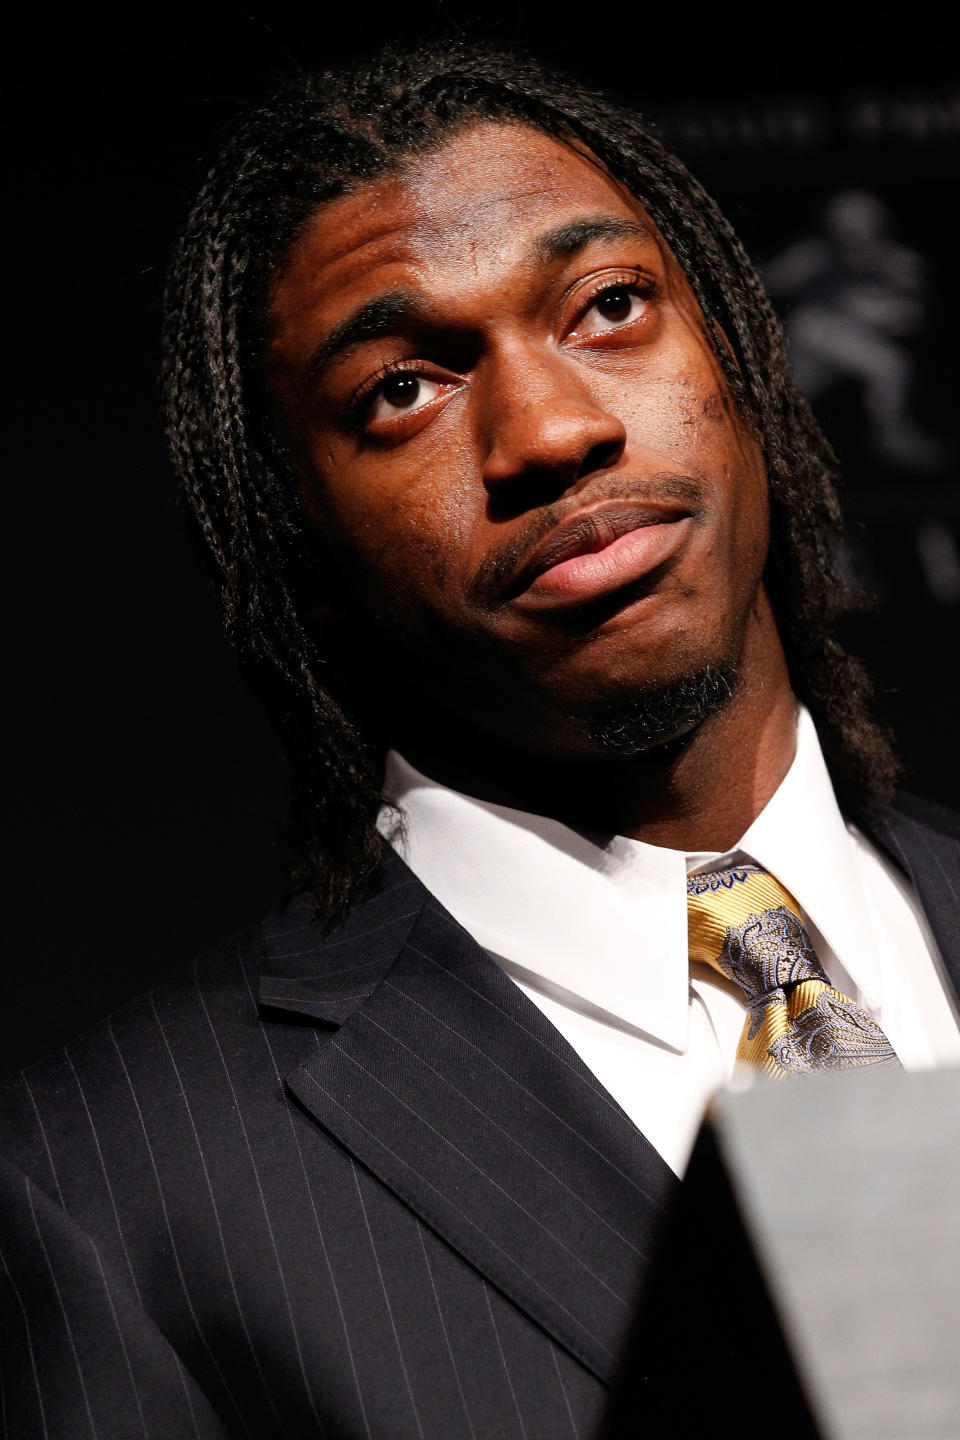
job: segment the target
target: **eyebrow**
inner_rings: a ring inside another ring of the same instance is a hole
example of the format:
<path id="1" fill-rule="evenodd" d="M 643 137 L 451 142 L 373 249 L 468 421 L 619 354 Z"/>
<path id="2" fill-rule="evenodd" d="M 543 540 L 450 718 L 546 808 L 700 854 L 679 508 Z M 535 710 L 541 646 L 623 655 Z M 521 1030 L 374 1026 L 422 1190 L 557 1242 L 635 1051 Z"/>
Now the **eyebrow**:
<path id="1" fill-rule="evenodd" d="M 311 378 L 315 379 L 346 353 L 367 341 L 392 333 L 403 324 L 421 318 L 423 311 L 419 298 L 413 291 L 394 290 L 365 302 L 355 311 L 333 327 L 319 343 L 311 355 L 308 367 Z"/>
<path id="2" fill-rule="evenodd" d="M 557 261 L 571 258 L 592 242 L 599 240 L 631 239 L 651 243 L 655 240 L 652 231 L 638 220 L 600 214 L 582 218 L 541 235 L 535 243 L 535 251 L 542 260 Z"/>
<path id="3" fill-rule="evenodd" d="M 368 301 L 333 327 L 312 352 L 308 364 L 309 378 L 314 382 L 339 359 L 365 342 L 394 333 L 403 326 L 425 321 L 426 313 L 421 299 L 415 291 L 401 289 L 389 292 Z M 638 220 L 599 214 L 576 220 L 537 237 L 533 247 L 535 255 L 542 261 L 549 263 L 569 259 L 595 241 L 625 239 L 654 243 L 654 237 L 650 229 Z"/>

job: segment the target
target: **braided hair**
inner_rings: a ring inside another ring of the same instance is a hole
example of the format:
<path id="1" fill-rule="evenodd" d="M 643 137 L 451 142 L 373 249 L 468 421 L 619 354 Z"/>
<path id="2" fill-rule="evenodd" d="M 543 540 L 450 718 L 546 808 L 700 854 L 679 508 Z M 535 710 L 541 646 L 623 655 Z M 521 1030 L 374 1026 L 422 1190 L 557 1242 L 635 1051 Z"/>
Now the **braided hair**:
<path id="1" fill-rule="evenodd" d="M 812 713 L 837 784 L 877 798 L 891 789 L 897 769 L 888 738 L 870 716 L 871 687 L 863 666 L 841 646 L 834 631 L 848 599 L 834 559 L 840 527 L 833 454 L 789 374 L 780 326 L 756 272 L 718 206 L 638 116 L 605 98 L 547 74 L 528 60 L 453 45 L 407 54 L 390 53 L 338 73 L 301 73 L 241 121 L 208 173 L 174 255 L 166 292 L 163 371 L 166 425 L 173 462 L 207 548 L 222 599 L 226 628 L 281 735 L 292 766 L 299 855 L 296 882 L 313 889 L 322 911 L 331 918 L 345 908 L 376 866 L 384 748 L 367 723 L 358 720 L 306 623 L 311 571 L 318 563 L 305 535 L 295 470 L 266 395 L 261 373 L 268 289 L 305 220 L 322 204 L 441 144 L 459 129 L 481 121 L 520 122 L 562 142 L 581 142 L 639 199 L 658 225 L 696 296 L 735 401 L 761 437 L 770 484 L 771 544 L 765 577 L 795 692 Z"/>

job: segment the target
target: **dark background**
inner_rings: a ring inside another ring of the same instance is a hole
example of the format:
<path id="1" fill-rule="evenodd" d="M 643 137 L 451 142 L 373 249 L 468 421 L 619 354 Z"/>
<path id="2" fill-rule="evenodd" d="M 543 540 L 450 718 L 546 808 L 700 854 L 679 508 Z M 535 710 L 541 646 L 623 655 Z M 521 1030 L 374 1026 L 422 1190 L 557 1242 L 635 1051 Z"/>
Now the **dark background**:
<path id="1" fill-rule="evenodd" d="M 926 257 L 921 322 L 898 344 L 912 367 L 911 418 L 931 446 L 924 465 L 894 464 L 871 443 L 860 385 L 841 379 L 817 403 L 847 468 L 852 531 L 848 565 L 879 606 L 850 629 L 881 682 L 881 713 L 898 727 L 911 789 L 960 805 L 958 649 L 960 586 L 953 568 L 960 515 L 955 434 L 960 276 L 955 260 L 960 98 L 951 77 L 953 45 L 931 10 L 912 6 L 897 26 L 848 10 L 589 6 L 563 17 L 557 5 L 403 4 L 350 7 L 351 23 L 318 6 L 143 8 L 121 20 L 88 9 L 66 18 L 36 7 L 7 35 L 13 131 L 6 153 L 9 343 L 7 617 L 11 861 L 6 872 L 3 1068 L 34 1057 L 217 938 L 263 913 L 283 886 L 284 765 L 255 699 L 245 691 L 223 639 L 192 540 L 177 510 L 156 416 L 157 339 L 162 273 L 178 221 L 220 127 L 292 64 L 320 63 L 385 40 L 454 33 L 498 36 L 630 99 L 653 120 L 714 192 L 761 263 L 818 229 L 824 201 L 839 189 L 865 186 L 886 205 L 896 242 Z"/>

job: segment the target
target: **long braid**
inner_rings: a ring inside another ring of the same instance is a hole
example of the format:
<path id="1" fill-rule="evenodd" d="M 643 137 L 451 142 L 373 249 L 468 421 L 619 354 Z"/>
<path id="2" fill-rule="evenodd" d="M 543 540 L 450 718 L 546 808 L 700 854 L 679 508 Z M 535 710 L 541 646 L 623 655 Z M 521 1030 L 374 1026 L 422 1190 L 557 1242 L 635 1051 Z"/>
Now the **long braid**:
<path id="1" fill-rule="evenodd" d="M 175 468 L 203 536 L 220 591 L 226 627 L 285 742 L 293 770 L 303 859 L 297 880 L 312 887 L 327 915 L 343 909 L 375 865 L 383 745 L 349 713 L 345 695 L 311 637 L 304 615 L 317 562 L 305 539 L 294 466 L 271 425 L 260 372 L 267 287 L 305 219 L 323 202 L 442 142 L 460 127 L 487 119 L 524 123 L 561 140 L 582 143 L 647 207 L 690 283 L 735 402 L 763 440 L 770 487 L 771 548 L 766 577 L 795 689 L 814 715 L 837 781 L 877 795 L 892 784 L 896 766 L 886 737 L 869 716 L 869 679 L 834 637 L 835 624 L 848 602 L 834 561 L 841 517 L 835 493 L 836 460 L 790 376 L 780 326 L 755 270 L 716 204 L 638 117 L 512 57 L 448 46 L 414 55 L 391 54 L 349 73 L 298 76 L 272 100 L 247 116 L 212 167 L 189 216 L 171 267 L 166 300 L 164 387 L 168 435 Z"/>

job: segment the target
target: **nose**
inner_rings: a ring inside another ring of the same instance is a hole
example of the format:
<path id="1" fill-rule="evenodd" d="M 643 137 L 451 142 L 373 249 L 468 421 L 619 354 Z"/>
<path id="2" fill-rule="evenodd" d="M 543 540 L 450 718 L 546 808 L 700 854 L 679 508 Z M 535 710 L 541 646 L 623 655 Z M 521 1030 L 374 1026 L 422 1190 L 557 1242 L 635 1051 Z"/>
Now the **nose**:
<path id="1" fill-rule="evenodd" d="M 623 454 L 627 438 L 624 423 L 598 400 L 576 361 L 559 354 L 543 355 L 526 348 L 520 353 L 496 358 L 485 398 L 488 415 L 488 446 L 483 478 L 492 502 L 500 509 L 521 509 L 551 500 L 593 472 L 614 466 Z"/>

